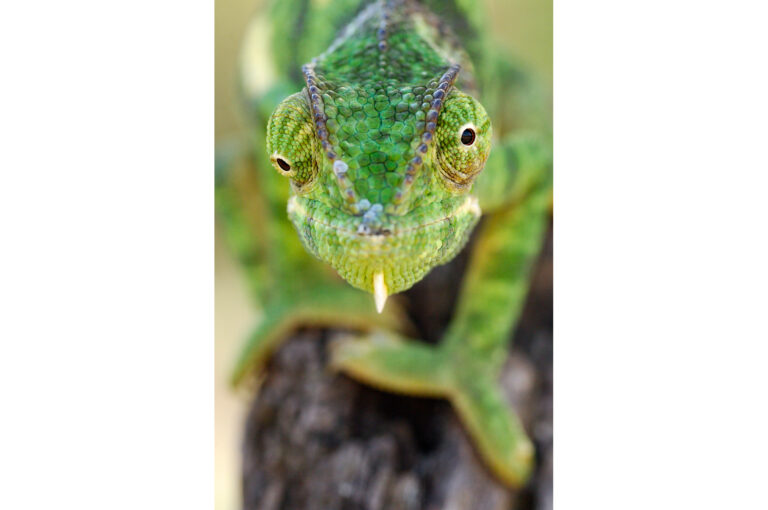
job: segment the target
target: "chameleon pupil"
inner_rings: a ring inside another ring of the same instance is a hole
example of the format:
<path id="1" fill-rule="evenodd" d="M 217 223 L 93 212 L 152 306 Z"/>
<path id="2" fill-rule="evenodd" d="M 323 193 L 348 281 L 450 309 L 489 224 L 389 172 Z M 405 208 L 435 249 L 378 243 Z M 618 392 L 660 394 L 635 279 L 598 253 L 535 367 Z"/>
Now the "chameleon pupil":
<path id="1" fill-rule="evenodd" d="M 475 140 L 476 136 L 474 130 L 468 128 L 463 131 L 463 132 L 461 136 L 461 141 L 463 144 L 468 146 L 473 144 Z"/>
<path id="2" fill-rule="evenodd" d="M 277 163 L 280 168 L 284 171 L 288 172 L 291 168 L 289 164 L 286 161 L 281 158 L 277 158 Z"/>

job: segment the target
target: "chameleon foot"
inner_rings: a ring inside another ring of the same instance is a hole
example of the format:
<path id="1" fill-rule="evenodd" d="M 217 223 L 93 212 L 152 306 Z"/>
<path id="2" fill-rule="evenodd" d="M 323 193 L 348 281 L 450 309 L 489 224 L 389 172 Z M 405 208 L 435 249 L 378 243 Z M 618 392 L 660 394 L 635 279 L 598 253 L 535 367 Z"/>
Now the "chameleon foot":
<path id="1" fill-rule="evenodd" d="M 295 293 L 277 299 L 265 310 L 263 318 L 250 335 L 245 343 L 231 377 L 231 384 L 235 386 L 241 384 L 250 374 L 258 374 L 269 357 L 294 329 L 301 326 L 343 328 L 349 328 L 365 332 L 375 328 L 385 328 L 398 330 L 407 329 L 408 325 L 396 303 L 394 303 L 381 313 L 378 313 L 370 299 L 361 292 L 346 286 L 324 286 L 308 287 L 300 294 Z"/>
<path id="2" fill-rule="evenodd" d="M 342 339 L 331 345 L 331 361 L 332 367 L 362 382 L 387 391 L 417 396 L 446 398 L 452 403 L 481 456 L 497 477 L 506 484 L 515 487 L 524 485 L 530 474 L 534 452 L 533 445 L 527 437 L 518 418 L 509 406 L 495 380 L 482 366 L 470 364 L 451 356 L 448 351 L 415 341 L 404 340 L 391 334 L 377 331 L 366 337 Z"/>
<path id="3" fill-rule="evenodd" d="M 443 358 L 442 352 L 427 345 L 415 342 L 405 341 L 391 333 L 381 331 L 377 331 L 368 336 L 360 338 L 344 338 L 331 344 L 331 366 L 366 384 L 389 391 L 417 396 L 434 397 L 447 397 L 451 374 L 448 365 Z"/>

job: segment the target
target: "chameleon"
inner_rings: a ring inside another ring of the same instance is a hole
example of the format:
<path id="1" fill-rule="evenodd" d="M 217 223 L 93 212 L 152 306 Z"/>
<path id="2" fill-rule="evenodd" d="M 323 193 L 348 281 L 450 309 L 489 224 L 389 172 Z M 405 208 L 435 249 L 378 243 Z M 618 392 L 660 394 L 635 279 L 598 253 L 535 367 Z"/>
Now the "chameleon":
<path id="1" fill-rule="evenodd" d="M 534 448 L 514 410 L 508 404 L 497 383 L 528 288 L 532 263 L 540 250 L 551 212 L 552 188 L 551 129 L 542 96 L 518 65 L 497 49 L 486 30 L 487 19 L 479 4 L 465 0 L 285 0 L 273 3 L 268 18 L 252 22 L 240 57 L 239 86 L 248 132 L 243 141 L 217 146 L 216 207 L 225 235 L 244 268 L 253 294 L 264 315 L 247 340 L 232 377 L 236 385 L 261 372 L 270 354 L 299 326 L 343 328 L 355 332 L 330 345 L 330 367 L 363 383 L 391 392 L 450 400 L 481 459 L 499 480 L 512 487 L 524 485 L 533 468 Z M 449 262 L 461 251 L 480 222 L 451 322 L 439 345 L 430 345 L 414 337 L 396 296 L 424 278 L 434 267 Z M 255 57 L 267 48 L 271 61 Z"/>

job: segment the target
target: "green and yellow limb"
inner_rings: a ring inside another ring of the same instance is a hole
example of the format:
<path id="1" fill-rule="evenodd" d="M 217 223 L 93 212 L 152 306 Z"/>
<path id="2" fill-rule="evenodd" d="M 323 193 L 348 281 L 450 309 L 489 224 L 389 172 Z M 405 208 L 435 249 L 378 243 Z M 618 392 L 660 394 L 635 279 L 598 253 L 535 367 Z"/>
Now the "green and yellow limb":
<path id="1" fill-rule="evenodd" d="M 298 327 L 339 328 L 346 328 L 364 332 L 377 328 L 397 330 L 407 328 L 407 321 L 396 303 L 391 303 L 382 314 L 377 312 L 369 296 L 340 282 L 339 284 L 309 284 L 304 289 L 280 295 L 277 300 L 266 307 L 263 318 L 250 335 L 242 349 L 231 378 L 231 383 L 236 386 L 243 382 L 246 378 L 260 374 L 265 363 L 282 342 Z"/>
<path id="2" fill-rule="evenodd" d="M 332 367 L 360 381 L 383 390 L 415 396 L 445 398 L 451 402 L 469 433 L 479 453 L 500 479 L 511 486 L 522 486 L 528 478 L 532 463 L 533 447 L 526 435 L 518 418 L 508 405 L 494 375 L 478 360 L 459 360 L 444 348 L 431 346 L 417 341 L 403 339 L 392 334 L 378 331 L 365 337 L 342 339 L 333 344 L 331 350 Z"/>

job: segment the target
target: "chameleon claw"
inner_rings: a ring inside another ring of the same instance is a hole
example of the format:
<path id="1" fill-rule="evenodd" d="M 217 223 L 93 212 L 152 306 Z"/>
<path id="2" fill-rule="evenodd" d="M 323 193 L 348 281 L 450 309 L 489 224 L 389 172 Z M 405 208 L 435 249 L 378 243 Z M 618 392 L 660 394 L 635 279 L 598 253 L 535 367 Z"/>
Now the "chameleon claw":
<path id="1" fill-rule="evenodd" d="M 388 296 L 388 290 L 386 284 L 384 280 L 384 276 L 383 272 L 379 271 L 379 272 L 374 273 L 373 279 L 374 295 L 375 302 L 378 313 L 382 312 L 386 301 Z"/>

